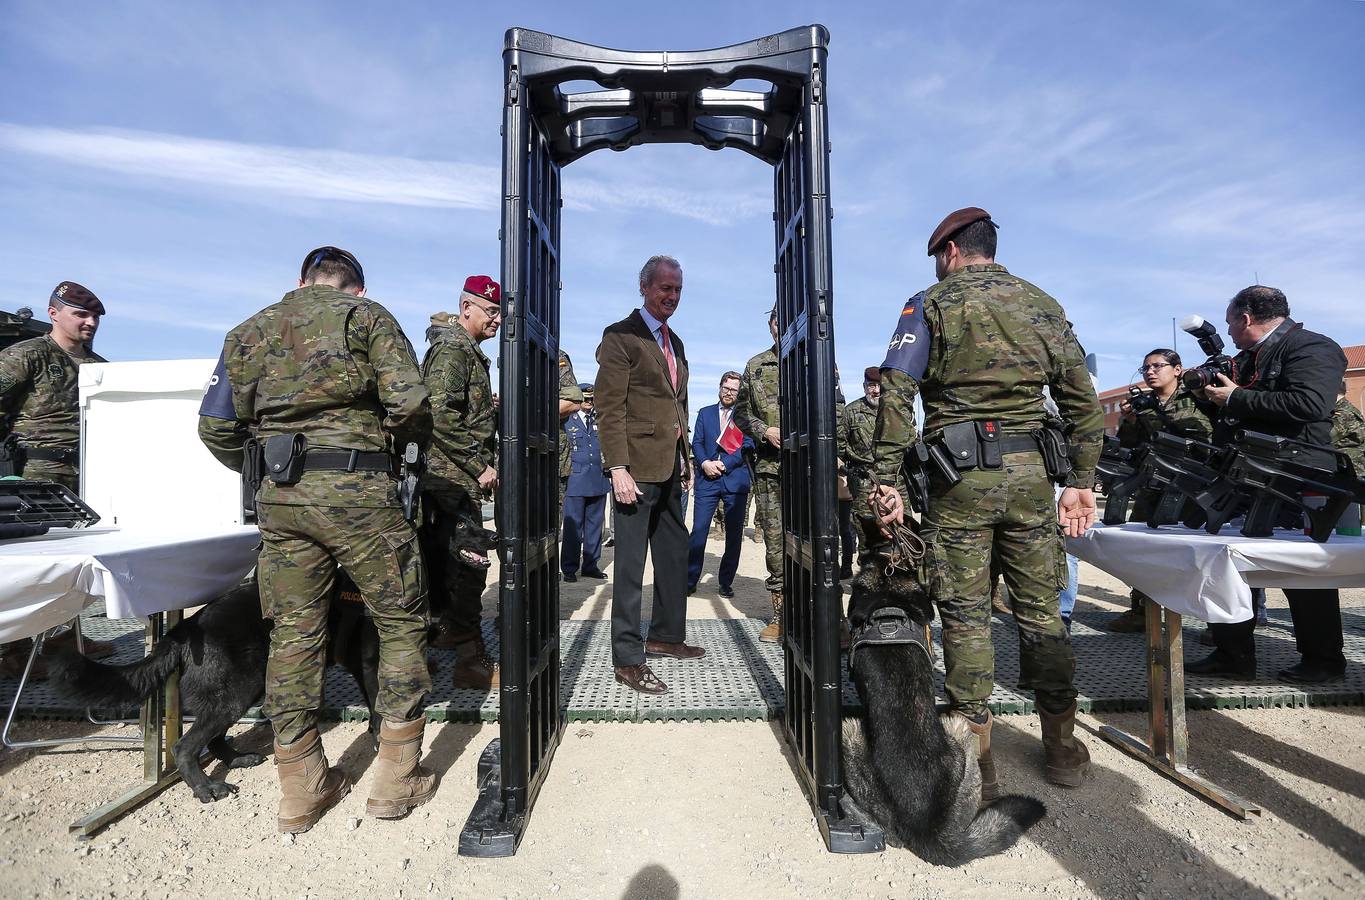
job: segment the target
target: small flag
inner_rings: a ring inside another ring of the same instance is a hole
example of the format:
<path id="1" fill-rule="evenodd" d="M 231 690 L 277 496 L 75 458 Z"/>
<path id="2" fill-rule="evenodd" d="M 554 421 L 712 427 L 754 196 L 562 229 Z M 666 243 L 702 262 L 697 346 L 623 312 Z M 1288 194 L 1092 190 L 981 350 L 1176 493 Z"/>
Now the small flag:
<path id="1" fill-rule="evenodd" d="M 733 453 L 739 450 L 743 444 L 743 434 L 731 418 L 726 427 L 718 439 L 717 443 L 720 448 L 727 453 Z"/>

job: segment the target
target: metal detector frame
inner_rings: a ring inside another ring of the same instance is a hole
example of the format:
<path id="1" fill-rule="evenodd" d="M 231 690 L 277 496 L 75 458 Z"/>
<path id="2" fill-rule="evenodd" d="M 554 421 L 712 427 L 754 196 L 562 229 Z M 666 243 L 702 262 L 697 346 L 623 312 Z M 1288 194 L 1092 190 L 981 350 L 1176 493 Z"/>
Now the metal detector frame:
<path id="1" fill-rule="evenodd" d="M 516 27 L 506 33 L 504 61 L 501 269 L 503 328 L 500 344 L 501 428 L 498 495 L 501 632 L 500 737 L 488 745 L 479 762 L 479 796 L 459 839 L 460 854 L 485 857 L 514 855 L 566 723 L 559 680 L 558 491 L 557 487 L 561 168 L 591 152 L 654 143 L 691 143 L 713 149 L 738 148 L 773 166 L 779 337 L 786 603 L 784 607 L 786 698 L 783 727 L 828 848 L 838 853 L 883 850 L 882 832 L 844 793 L 841 752 L 840 589 L 838 582 L 834 346 L 827 98 L 827 29 L 815 24 L 711 51 L 616 51 Z M 727 89 L 743 78 L 768 82 L 763 92 Z M 566 93 L 566 83 L 592 81 L 602 89 Z"/>

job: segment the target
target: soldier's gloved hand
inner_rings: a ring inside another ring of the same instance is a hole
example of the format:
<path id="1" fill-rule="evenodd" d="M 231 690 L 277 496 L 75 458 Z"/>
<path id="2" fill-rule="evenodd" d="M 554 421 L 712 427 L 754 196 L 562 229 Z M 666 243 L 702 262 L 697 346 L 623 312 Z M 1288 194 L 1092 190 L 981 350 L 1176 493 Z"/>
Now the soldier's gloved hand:
<path id="1" fill-rule="evenodd" d="M 1063 490 L 1058 500 L 1058 515 L 1059 523 L 1066 535 L 1073 538 L 1082 536 L 1094 523 L 1097 508 L 1093 490 L 1070 487 Z"/>

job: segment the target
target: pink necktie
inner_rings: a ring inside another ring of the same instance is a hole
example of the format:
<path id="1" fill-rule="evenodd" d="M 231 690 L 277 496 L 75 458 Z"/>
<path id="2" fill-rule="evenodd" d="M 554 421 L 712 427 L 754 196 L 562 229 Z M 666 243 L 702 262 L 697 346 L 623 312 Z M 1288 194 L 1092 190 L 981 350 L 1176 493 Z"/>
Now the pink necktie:
<path id="1" fill-rule="evenodd" d="M 660 323 L 660 332 L 663 351 L 668 367 L 672 387 L 676 392 L 678 385 L 678 377 L 676 360 L 671 347 L 671 343 L 669 331 L 666 323 Z"/>

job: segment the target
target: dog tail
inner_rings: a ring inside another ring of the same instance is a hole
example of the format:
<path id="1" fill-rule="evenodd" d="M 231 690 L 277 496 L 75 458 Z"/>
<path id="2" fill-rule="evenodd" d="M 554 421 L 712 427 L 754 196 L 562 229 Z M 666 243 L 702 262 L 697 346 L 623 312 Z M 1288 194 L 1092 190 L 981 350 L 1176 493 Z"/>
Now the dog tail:
<path id="1" fill-rule="evenodd" d="M 158 643 L 152 654 L 134 663 L 118 665 L 95 662 L 69 649 L 55 656 L 49 663 L 49 684 L 60 694 L 89 706 L 108 707 L 124 707 L 137 704 L 153 693 L 181 662 L 181 643 L 168 637 Z"/>
<path id="2" fill-rule="evenodd" d="M 1007 795 L 999 798 L 996 802 L 977 813 L 958 847 L 954 848 L 958 857 L 953 864 L 959 865 L 968 861 L 1002 852 L 1012 847 L 1027 830 L 1046 816 L 1046 805 L 1034 798 L 1021 795 Z"/>

